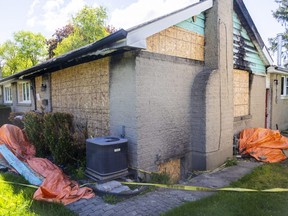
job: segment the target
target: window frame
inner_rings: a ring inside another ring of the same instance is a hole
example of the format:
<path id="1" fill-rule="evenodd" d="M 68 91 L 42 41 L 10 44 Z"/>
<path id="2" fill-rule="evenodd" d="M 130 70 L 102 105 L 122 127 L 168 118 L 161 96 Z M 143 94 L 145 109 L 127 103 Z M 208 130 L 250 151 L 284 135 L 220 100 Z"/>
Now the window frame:
<path id="1" fill-rule="evenodd" d="M 288 76 L 281 76 L 280 82 L 281 81 L 280 86 L 281 90 L 280 88 L 280 94 L 282 98 L 288 98 Z"/>
<path id="2" fill-rule="evenodd" d="M 25 81 L 17 82 L 17 93 L 18 103 L 21 104 L 31 104 L 31 82 L 28 80 Z M 21 92 L 20 90 L 21 87 Z M 21 94 L 22 92 L 22 96 Z"/>
<path id="3" fill-rule="evenodd" d="M 10 84 L 6 84 L 8 85 L 4 85 L 3 88 L 3 100 L 4 104 L 12 104 L 13 102 L 12 87 L 12 85 Z M 6 89 L 9 89 L 9 95 L 7 95 L 7 93 Z M 9 97 L 9 99 L 6 98 Z"/>
<path id="4" fill-rule="evenodd" d="M 236 87 L 235 86 L 235 81 L 237 82 L 235 79 L 235 74 L 233 74 L 233 93 L 234 101 L 233 108 L 234 112 L 233 117 L 234 115 L 234 121 L 236 121 L 250 119 L 252 118 L 251 111 L 251 82 L 250 84 L 251 78 L 251 74 L 249 71 L 241 69 L 234 68 L 233 71 L 233 73 L 238 72 L 245 73 L 245 77 L 247 74 L 247 84 L 245 81 L 245 85 L 247 85 L 247 89 L 248 91 L 247 96 L 248 96 L 247 100 L 247 104 L 243 104 L 243 105 L 247 105 L 247 110 L 244 111 L 248 113 L 244 113 L 241 115 L 235 115 L 235 108 L 236 110 L 235 103 L 235 88 L 238 88 Z M 240 93 L 243 93 L 243 91 L 240 91 Z M 242 81 L 242 78 L 241 79 Z"/>

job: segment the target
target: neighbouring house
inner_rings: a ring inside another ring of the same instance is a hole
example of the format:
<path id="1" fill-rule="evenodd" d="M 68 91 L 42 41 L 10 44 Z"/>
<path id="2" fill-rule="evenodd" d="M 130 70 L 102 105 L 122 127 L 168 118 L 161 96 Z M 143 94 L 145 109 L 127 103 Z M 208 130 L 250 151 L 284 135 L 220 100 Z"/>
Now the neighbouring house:
<path id="1" fill-rule="evenodd" d="M 266 101 L 266 125 L 268 128 L 282 130 L 286 130 L 288 127 L 288 111 L 287 113 L 288 107 L 288 69 L 280 66 L 271 66 L 267 68 Z"/>
<path id="2" fill-rule="evenodd" d="M 90 136 L 117 135 L 125 135 L 129 141 L 129 166 L 151 171 L 164 170 L 184 176 L 194 169 L 200 170 L 215 168 L 232 156 L 233 146 L 233 136 L 248 127 L 265 127 L 266 81 L 266 69 L 272 62 L 261 38 L 242 0 L 202 0 L 195 4 L 127 30 L 120 30 L 98 41 L 5 78 L 1 79 L 3 103 L 11 105 L 13 111 L 39 110 L 57 112 L 68 112 L 73 114 L 77 122 L 87 127 Z M 279 98 L 281 92 L 279 84 Z"/>

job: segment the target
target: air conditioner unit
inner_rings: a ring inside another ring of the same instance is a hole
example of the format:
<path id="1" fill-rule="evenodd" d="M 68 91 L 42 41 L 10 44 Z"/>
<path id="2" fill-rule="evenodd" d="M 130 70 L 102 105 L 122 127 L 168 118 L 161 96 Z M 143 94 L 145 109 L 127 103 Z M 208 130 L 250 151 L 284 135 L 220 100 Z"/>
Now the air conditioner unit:
<path id="1" fill-rule="evenodd" d="M 86 175 L 92 179 L 103 180 L 109 180 L 118 178 L 124 176 L 128 174 L 128 164 L 127 160 L 128 140 L 126 139 L 114 137 L 99 137 L 86 140 Z"/>

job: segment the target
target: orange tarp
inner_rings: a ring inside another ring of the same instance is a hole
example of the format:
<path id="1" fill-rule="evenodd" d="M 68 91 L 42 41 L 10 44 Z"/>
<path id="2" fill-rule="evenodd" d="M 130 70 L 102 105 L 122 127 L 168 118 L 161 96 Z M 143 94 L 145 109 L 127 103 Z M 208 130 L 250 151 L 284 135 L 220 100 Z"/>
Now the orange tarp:
<path id="1" fill-rule="evenodd" d="M 37 200 L 43 200 L 53 202 L 60 202 L 66 205 L 82 198 L 91 198 L 95 196 L 91 188 L 86 187 L 80 188 L 78 183 L 69 179 L 62 171 L 62 170 L 47 159 L 35 157 L 35 148 L 27 139 L 25 135 L 20 128 L 13 125 L 5 124 L 0 129 L 0 144 L 6 144 L 9 149 L 21 160 L 27 163 L 33 170 L 45 178 L 42 184 L 36 191 L 33 198 Z"/>
<path id="2" fill-rule="evenodd" d="M 282 150 L 288 149 L 288 137 L 282 136 L 278 130 L 273 130 L 261 128 L 251 128 L 249 129 L 244 129 L 240 134 L 239 146 L 239 150 L 241 154 L 248 154 L 260 161 L 267 162 L 279 162 L 286 159 L 286 157 Z"/>

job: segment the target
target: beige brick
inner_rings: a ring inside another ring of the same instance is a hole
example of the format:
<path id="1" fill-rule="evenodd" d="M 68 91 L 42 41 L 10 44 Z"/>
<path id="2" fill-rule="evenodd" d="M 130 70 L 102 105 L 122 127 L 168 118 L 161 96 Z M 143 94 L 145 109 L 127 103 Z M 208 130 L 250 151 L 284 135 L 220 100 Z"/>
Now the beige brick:
<path id="1" fill-rule="evenodd" d="M 54 73 L 52 73 L 51 81 L 52 85 L 52 110 L 60 112 L 69 112 L 74 115 L 76 120 L 83 125 L 88 124 L 88 134 L 94 136 L 107 135 L 109 128 L 109 58 L 98 60 L 62 70 Z M 101 114 L 95 114 L 97 113 L 92 111 L 97 109 L 102 110 Z"/>

